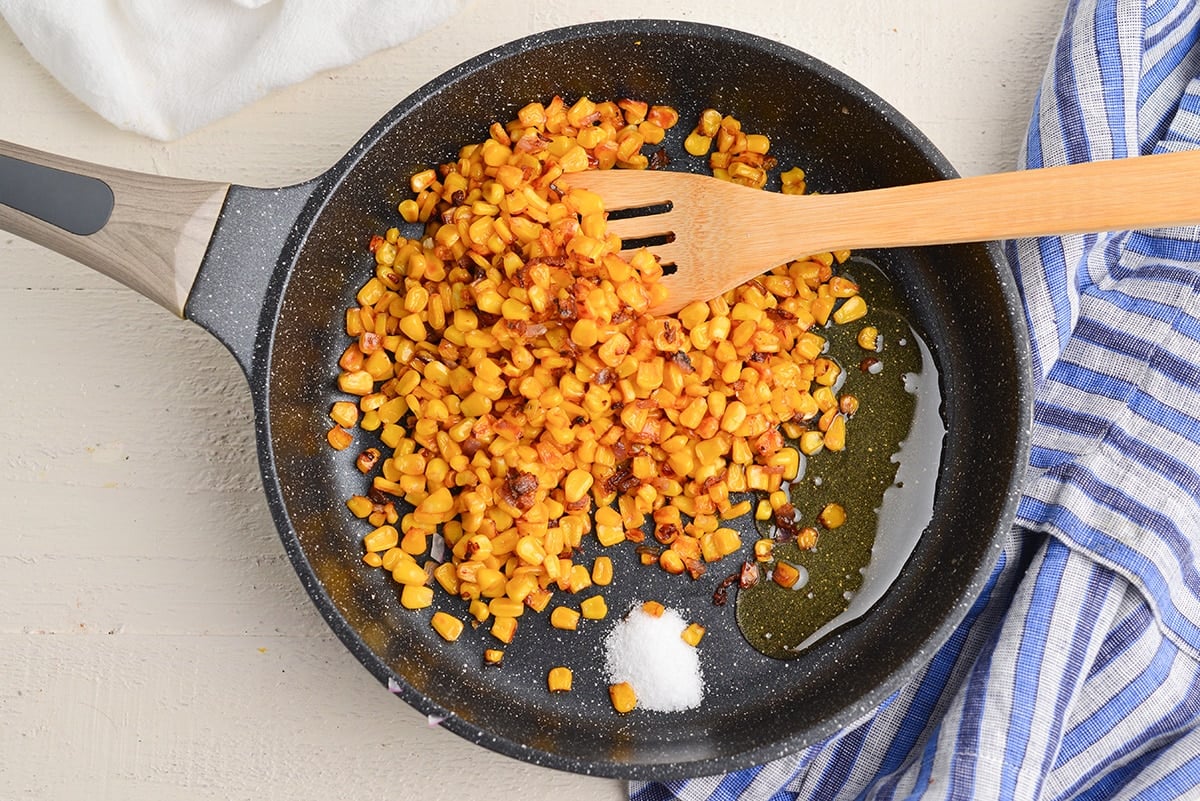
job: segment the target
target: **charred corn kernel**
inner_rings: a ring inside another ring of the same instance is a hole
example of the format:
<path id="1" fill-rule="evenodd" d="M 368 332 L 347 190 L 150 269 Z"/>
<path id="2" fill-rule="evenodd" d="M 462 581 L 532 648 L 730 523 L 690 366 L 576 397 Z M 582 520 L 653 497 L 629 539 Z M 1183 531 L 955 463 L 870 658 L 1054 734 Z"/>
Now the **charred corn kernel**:
<path id="1" fill-rule="evenodd" d="M 490 629 L 491 634 L 499 640 L 505 643 L 511 643 L 515 635 L 517 628 L 518 622 L 515 617 L 506 617 L 495 616 Z"/>
<path id="2" fill-rule="evenodd" d="M 550 669 L 548 675 L 548 688 L 550 692 L 569 692 L 572 688 L 573 673 L 568 667 L 558 666 Z"/>
<path id="3" fill-rule="evenodd" d="M 856 341 L 860 348 L 875 352 L 879 351 L 879 333 L 877 328 L 873 326 L 864 326 L 857 334 Z"/>
<path id="4" fill-rule="evenodd" d="M 808 550 L 815 547 L 819 538 L 819 533 L 816 528 L 809 526 L 801 529 L 797 534 L 795 541 L 797 548 L 804 550 Z"/>
<path id="5" fill-rule="evenodd" d="M 778 585 L 785 588 L 791 588 L 795 586 L 800 577 L 799 569 L 789 563 L 780 561 L 776 563 L 771 572 L 772 580 Z"/>
<path id="6" fill-rule="evenodd" d="M 642 610 L 647 614 L 653 617 L 661 617 L 665 611 L 665 607 L 659 602 L 651 600 L 652 601 L 647 601 L 642 604 Z"/>
<path id="7" fill-rule="evenodd" d="M 483 660 L 486 665 L 495 666 L 500 666 L 502 663 L 504 654 L 503 650 L 497 649 L 485 649 L 483 656 Z"/>
<path id="8" fill-rule="evenodd" d="M 839 397 L 838 404 L 838 410 L 844 415 L 848 417 L 853 416 L 858 410 L 859 406 L 859 402 L 856 396 L 847 394 Z"/>
<path id="9" fill-rule="evenodd" d="M 694 647 L 698 646 L 706 631 L 705 627 L 692 621 L 681 633 L 681 638 L 690 645 Z"/>
<path id="10" fill-rule="evenodd" d="M 551 613 L 550 622 L 553 627 L 562 630 L 568 630 L 572 631 L 577 630 L 580 617 L 580 613 L 573 609 L 563 606 L 557 606 Z"/>
<path id="11" fill-rule="evenodd" d="M 846 513 L 844 507 L 837 503 L 831 503 L 826 505 L 818 516 L 818 521 L 825 529 L 834 529 L 839 527 L 846 522 Z"/>
<path id="12" fill-rule="evenodd" d="M 539 613 L 545 610 L 554 594 L 550 590 L 539 587 L 535 589 L 526 597 L 524 602 L 526 606 L 535 612 Z"/>
<path id="13" fill-rule="evenodd" d="M 637 706 L 637 696 L 632 686 L 627 682 L 621 682 L 609 686 L 609 692 L 610 700 L 615 711 L 622 714 L 632 711 Z"/>
<path id="14" fill-rule="evenodd" d="M 399 543 L 399 534 L 396 528 L 390 525 L 384 525 L 375 529 L 365 536 L 363 540 L 365 549 L 371 552 L 382 552 L 394 547 Z"/>
<path id="15" fill-rule="evenodd" d="M 593 563 L 591 574 L 591 578 L 593 583 L 599 586 L 606 586 L 610 584 L 613 578 L 613 565 L 611 559 L 607 556 L 600 555 L 596 557 Z"/>
<path id="16" fill-rule="evenodd" d="M 404 586 L 401 593 L 400 602 L 404 608 L 413 610 L 425 608 L 432 605 L 434 595 L 432 587 L 421 585 L 409 584 Z"/>
<path id="17" fill-rule="evenodd" d="M 597 595 L 583 600 L 580 605 L 580 610 L 583 617 L 592 620 L 599 620 L 605 618 L 608 612 L 607 605 L 603 596 Z"/>
<path id="18" fill-rule="evenodd" d="M 774 541 L 770 539 L 764 538 L 756 541 L 754 547 L 755 560 L 762 562 L 768 561 L 772 558 L 774 546 Z"/>
<path id="19" fill-rule="evenodd" d="M 463 621 L 443 611 L 438 611 L 433 614 L 431 621 L 432 626 L 442 638 L 448 641 L 455 641 L 462 633 L 464 626 Z"/>

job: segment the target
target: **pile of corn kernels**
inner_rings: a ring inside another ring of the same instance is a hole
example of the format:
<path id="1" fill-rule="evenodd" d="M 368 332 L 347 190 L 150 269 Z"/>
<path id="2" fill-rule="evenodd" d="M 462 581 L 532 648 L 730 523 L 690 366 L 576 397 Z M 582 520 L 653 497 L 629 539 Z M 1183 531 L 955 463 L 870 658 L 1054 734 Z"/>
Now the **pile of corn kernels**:
<path id="1" fill-rule="evenodd" d="M 551 609 L 551 625 L 566 629 L 608 613 L 601 589 L 612 580 L 612 561 L 602 555 L 588 565 L 575 559 L 586 535 L 606 546 L 654 538 L 639 550 L 643 561 L 697 579 L 711 564 L 743 549 L 738 531 L 722 523 L 752 513 L 791 512 L 782 488 L 799 473 L 802 453 L 843 449 L 855 399 L 838 395 L 840 366 L 825 353 L 820 326 L 860 319 L 867 310 L 854 283 L 833 273 L 846 254 L 823 254 L 784 265 L 711 301 L 692 303 L 670 317 L 648 313 L 663 298 L 662 267 L 648 250 L 622 253 L 620 239 L 607 234 L 603 201 L 591 191 L 570 188 L 570 174 L 590 169 L 642 169 L 661 159 L 655 148 L 679 119 L 674 109 L 630 100 L 597 103 L 584 97 L 569 105 L 556 96 L 549 104 L 530 103 L 508 124 L 493 123 L 486 141 L 461 148 L 457 160 L 412 176 L 413 197 L 398 206 L 405 222 L 425 224 L 422 237 L 407 239 L 395 227 L 370 241 L 377 269 L 345 316 L 350 343 L 340 358 L 339 388 L 352 398 L 334 404 L 328 440 L 335 449 L 353 445 L 353 427 L 377 433 L 380 445 L 360 452 L 357 466 L 371 478 L 371 490 L 347 501 L 352 513 L 372 524 L 363 541 L 367 564 L 385 569 L 402 585 L 401 604 L 414 610 L 432 605 L 435 585 L 467 602 L 465 617 L 437 611 L 432 624 L 446 639 L 456 639 L 466 620 L 488 627 L 500 644 L 512 641 L 521 614 Z M 742 133 L 739 121 L 707 109 L 684 143 L 689 154 L 708 157 L 714 176 L 761 188 L 774 165 L 766 136 Z M 795 168 L 782 174 L 784 192 L 803 193 L 804 173 Z M 763 493 L 758 507 L 733 497 L 748 490 Z M 503 649 L 494 648 L 484 658 L 498 664 Z"/>

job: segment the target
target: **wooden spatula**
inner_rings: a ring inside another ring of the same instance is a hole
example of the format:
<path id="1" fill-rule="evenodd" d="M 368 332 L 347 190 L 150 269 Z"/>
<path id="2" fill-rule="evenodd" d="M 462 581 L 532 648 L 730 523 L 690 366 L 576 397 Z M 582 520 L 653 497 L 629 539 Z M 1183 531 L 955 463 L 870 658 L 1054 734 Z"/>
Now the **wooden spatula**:
<path id="1" fill-rule="evenodd" d="M 795 196 L 757 190 L 703 176 L 669 171 L 604 170 L 568 174 L 559 183 L 590 189 L 601 196 L 608 211 L 659 206 L 654 212 L 610 221 L 608 229 L 626 241 L 667 236 L 670 241 L 649 248 L 677 270 L 664 278 L 669 298 L 653 312 L 670 314 L 695 300 L 708 300 L 791 259 L 833 250 L 930 245 L 1200 223 L 1200 149 L 942 181 L 850 193 Z"/>

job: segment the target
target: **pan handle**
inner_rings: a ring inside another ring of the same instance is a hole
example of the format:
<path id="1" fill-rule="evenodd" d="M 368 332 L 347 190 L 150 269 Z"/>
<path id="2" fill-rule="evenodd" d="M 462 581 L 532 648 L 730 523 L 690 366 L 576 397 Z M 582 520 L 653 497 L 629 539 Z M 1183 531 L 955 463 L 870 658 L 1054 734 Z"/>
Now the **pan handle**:
<path id="1" fill-rule="evenodd" d="M 69 257 L 116 280 L 181 316 L 228 192 L 230 184 L 164 177 L 100 166 L 0 141 L 0 228 Z"/>

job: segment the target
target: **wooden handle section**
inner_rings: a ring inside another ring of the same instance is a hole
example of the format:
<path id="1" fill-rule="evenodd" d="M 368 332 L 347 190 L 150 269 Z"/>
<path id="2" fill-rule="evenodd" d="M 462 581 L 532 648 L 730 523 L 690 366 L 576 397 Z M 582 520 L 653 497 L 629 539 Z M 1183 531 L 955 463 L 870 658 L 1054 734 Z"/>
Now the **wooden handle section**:
<path id="1" fill-rule="evenodd" d="M 858 248 L 940 244 L 1181 225 L 1200 224 L 1200 150 L 1187 151 L 965 178 L 841 195 L 822 195 L 793 222 L 805 237 L 828 241 L 824 248 Z"/>
<path id="2" fill-rule="evenodd" d="M 181 317 L 229 188 L 229 184 L 170 178 L 95 165 L 0 141 L 0 228 L 70 257 L 120 282 Z"/>

